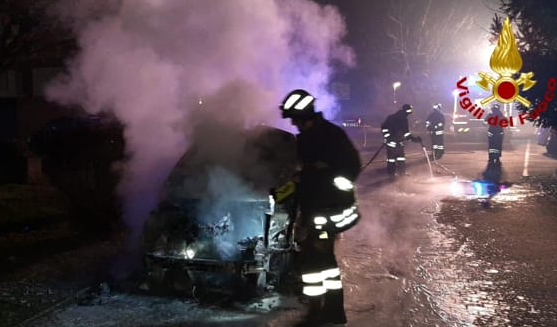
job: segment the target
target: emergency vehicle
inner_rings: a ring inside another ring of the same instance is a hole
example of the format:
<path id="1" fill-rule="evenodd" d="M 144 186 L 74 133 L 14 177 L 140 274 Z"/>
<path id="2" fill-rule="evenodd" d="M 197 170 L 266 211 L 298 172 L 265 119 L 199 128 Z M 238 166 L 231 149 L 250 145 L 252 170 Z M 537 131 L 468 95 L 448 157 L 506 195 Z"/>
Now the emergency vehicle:
<path id="1" fill-rule="evenodd" d="M 489 109 L 490 105 L 481 106 L 480 99 L 475 99 L 474 102 L 478 107 L 482 107 L 485 111 L 485 113 L 481 119 L 478 119 L 469 112 L 462 109 L 455 99 L 453 110 L 451 124 L 448 130 L 453 133 L 458 141 L 475 141 L 484 140 L 487 127 L 485 120 L 490 111 Z M 517 112 L 513 103 L 502 104 L 502 110 L 505 117 L 517 116 Z M 509 127 L 505 134 L 509 136 L 520 131 L 518 125 L 513 127 Z M 511 137 L 507 137 L 507 142 Z"/>

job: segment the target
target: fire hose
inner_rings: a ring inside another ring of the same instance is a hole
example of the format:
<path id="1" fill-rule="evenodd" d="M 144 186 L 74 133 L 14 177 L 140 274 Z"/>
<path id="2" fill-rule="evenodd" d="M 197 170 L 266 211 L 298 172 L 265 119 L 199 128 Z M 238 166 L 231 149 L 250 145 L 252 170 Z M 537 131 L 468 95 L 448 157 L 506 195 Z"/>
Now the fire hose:
<path id="1" fill-rule="evenodd" d="M 446 167 L 439 163 L 435 157 L 434 155 L 433 158 L 433 164 L 449 174 L 450 174 L 455 178 L 457 178 L 457 174 Z M 380 152 L 383 148 L 384 148 L 385 144 L 384 142 L 377 150 L 373 156 L 366 164 L 362 166 L 361 171 L 362 171 L 374 161 Z M 429 162 L 429 157 L 427 157 L 427 149 L 426 147 L 420 139 L 420 145 L 426 156 L 426 158 Z"/>
<path id="2" fill-rule="evenodd" d="M 279 187 L 271 189 L 270 194 L 276 203 L 284 203 L 287 199 L 294 198 L 292 203 L 289 207 L 288 211 L 288 215 L 291 217 L 295 216 L 296 210 L 295 211 L 296 204 L 296 200 L 294 194 L 296 190 L 296 183 L 292 181 L 287 182 Z M 376 151 L 370 160 L 366 164 L 361 167 L 360 172 L 366 169 L 377 157 L 381 151 L 385 147 L 385 143 L 382 143 L 380 147 Z M 456 179 L 457 177 L 456 173 L 450 170 L 436 161 L 435 155 L 433 158 L 433 163 L 437 166 L 450 174 Z M 423 143 L 421 139 L 419 139 L 420 145 L 429 163 L 430 161 L 428 156 L 426 147 Z M 289 228 L 286 232 L 286 240 L 290 241 L 292 234 L 292 224 L 289 224 Z M 266 220 L 265 227 L 268 227 L 270 216 L 268 216 Z M 269 235 L 265 235 L 266 242 L 267 244 Z"/>
<path id="3" fill-rule="evenodd" d="M 382 144 L 378 149 L 370 160 L 363 166 L 362 167 L 360 171 L 364 171 L 363 170 L 368 167 L 367 166 L 373 162 L 385 145 L 385 143 L 382 143 Z"/>

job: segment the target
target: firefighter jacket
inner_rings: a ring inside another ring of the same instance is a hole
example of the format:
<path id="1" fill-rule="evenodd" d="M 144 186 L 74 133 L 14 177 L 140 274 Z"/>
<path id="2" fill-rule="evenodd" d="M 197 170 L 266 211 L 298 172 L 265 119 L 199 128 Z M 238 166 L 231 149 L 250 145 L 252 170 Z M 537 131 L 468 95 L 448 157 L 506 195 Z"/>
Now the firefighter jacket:
<path id="1" fill-rule="evenodd" d="M 313 219 L 316 213 L 341 211 L 355 205 L 355 198 L 353 186 L 343 190 L 337 186 L 339 179 L 353 185 L 360 172 L 361 166 L 360 155 L 343 129 L 323 118 L 322 113 L 316 113 L 317 117 L 311 127 L 297 135 L 297 144 L 298 154 L 302 167 L 300 174 L 300 180 L 298 196 L 302 220 Z M 314 221 L 301 221 L 306 226 L 311 226 Z"/>
<path id="2" fill-rule="evenodd" d="M 389 115 L 386 119 L 381 126 L 382 132 L 386 143 L 393 142 L 400 143 L 407 139 L 411 139 L 413 137 L 409 131 L 409 127 L 407 115 L 404 110 L 399 110 L 393 114 Z"/>
<path id="3" fill-rule="evenodd" d="M 484 119 L 487 123 L 491 117 L 497 117 L 497 124 L 494 125 L 488 124 L 488 136 L 499 135 L 505 134 L 504 133 L 503 127 L 500 126 L 498 122 L 505 118 L 503 114 L 500 110 L 494 110 Z"/>
<path id="4" fill-rule="evenodd" d="M 443 114 L 438 110 L 433 110 L 433 112 L 429 115 L 428 116 L 426 120 L 426 127 L 428 131 L 432 134 L 434 134 L 437 132 L 443 131 L 444 129 L 445 122 L 445 118 Z"/>

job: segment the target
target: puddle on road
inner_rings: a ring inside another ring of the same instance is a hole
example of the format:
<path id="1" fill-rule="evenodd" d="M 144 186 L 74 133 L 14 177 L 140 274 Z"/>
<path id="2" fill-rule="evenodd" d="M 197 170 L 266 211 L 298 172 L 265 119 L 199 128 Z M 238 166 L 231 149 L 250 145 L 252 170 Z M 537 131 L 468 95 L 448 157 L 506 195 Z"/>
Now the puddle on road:
<path id="1" fill-rule="evenodd" d="M 435 216 L 441 211 L 442 202 L 434 202 L 424 208 L 424 198 L 431 200 L 430 193 L 449 192 L 453 179 L 449 177 L 417 180 L 414 185 L 422 185 L 425 189 L 403 193 L 397 193 L 395 198 L 404 200 L 404 206 L 400 207 L 378 195 L 369 195 L 381 229 L 372 229 L 373 233 L 386 235 L 386 241 L 380 245 L 383 249 L 368 241 L 353 239 L 348 241 L 342 261 L 349 272 L 344 280 L 347 309 L 354 326 L 367 326 L 371 320 L 379 326 L 446 327 L 537 326 L 557 326 L 554 319 L 557 315 L 557 310 L 549 307 L 553 301 L 540 302 L 539 298 L 529 297 L 525 294 L 528 290 L 519 285 L 521 276 L 538 276 L 527 265 L 500 258 L 492 263 L 481 259 L 484 254 L 473 250 L 484 248 L 492 243 L 477 244 L 450 224 L 438 223 Z M 526 183 L 505 188 L 491 200 L 500 210 L 519 205 L 523 208 L 531 208 L 544 193 L 531 184 Z M 483 210 L 477 197 L 464 195 L 451 201 L 455 206 L 455 215 L 469 210 Z M 390 260 L 406 261 L 412 257 L 412 262 L 398 272 L 388 265 Z M 464 228 L 478 227 L 460 220 Z M 415 245 L 410 253 L 398 250 Z M 491 248 L 488 253 L 497 256 L 497 248 Z M 399 254 L 398 259 L 393 259 L 393 254 Z M 374 306 L 369 305 L 372 298 Z M 418 213 L 415 208 L 422 208 Z"/>
<path id="2" fill-rule="evenodd" d="M 529 187 L 521 185 L 500 185 L 500 191 L 491 197 L 491 201 L 502 204 L 504 208 L 510 208 L 510 207 L 518 204 L 523 205 L 528 204 L 528 199 L 535 196 L 544 196 L 545 192 L 538 190 L 534 190 Z M 490 197 L 485 191 L 485 185 L 481 186 L 477 181 L 453 179 L 450 184 L 450 192 L 449 196 L 457 198 L 472 200 L 475 199 L 481 200 L 482 199 L 486 199 Z"/>
<path id="3" fill-rule="evenodd" d="M 534 191 L 524 186 L 520 185 L 513 185 L 509 187 L 502 189 L 500 193 L 495 196 L 494 200 L 499 203 L 503 203 L 506 205 L 503 207 L 510 207 L 519 204 L 527 204 L 529 198 L 535 196 L 542 196 L 545 194 L 541 191 Z"/>
<path id="4" fill-rule="evenodd" d="M 438 223 L 436 216 L 445 204 L 439 201 L 430 202 L 429 206 L 423 207 L 425 198 L 431 200 L 430 194 L 445 199 L 444 192 L 451 198 L 450 185 L 454 180 L 450 175 L 441 178 L 415 180 L 411 189 L 407 184 L 400 191 L 395 184 L 396 197 L 404 202 L 403 206 L 393 205 L 392 200 L 382 198 L 382 193 L 365 196 L 372 202 L 379 228 L 371 229 L 370 235 L 380 234 L 385 236 L 383 243 L 376 245 L 368 240 L 349 240 L 342 261 L 349 272 L 344 280 L 347 309 L 354 326 L 365 326 L 370 320 L 381 326 L 444 327 L 539 326 L 557 326 L 546 323 L 557 316 L 553 309 L 548 308 L 553 301 L 539 302 L 539 298 L 529 297 L 527 288 L 520 287 L 520 276 L 533 275 L 528 273 L 529 266 L 501 258 L 492 263 L 481 259 L 486 254 L 473 251 L 491 246 L 491 239 L 478 245 L 450 223 Z M 497 212 L 519 205 L 523 208 L 531 208 L 544 193 L 530 183 L 510 186 L 492 198 L 492 204 L 497 206 Z M 455 207 L 454 214 L 465 215 L 467 211 L 483 210 L 477 197 L 464 195 L 450 201 Z M 407 262 L 407 267 L 391 267 L 392 260 L 396 262 Z M 478 228 L 467 222 L 456 219 L 466 228 Z M 487 253 L 497 256 L 499 248 L 488 248 Z M 402 251 L 405 246 L 412 246 L 411 253 Z M 406 258 L 412 258 L 409 264 Z"/>

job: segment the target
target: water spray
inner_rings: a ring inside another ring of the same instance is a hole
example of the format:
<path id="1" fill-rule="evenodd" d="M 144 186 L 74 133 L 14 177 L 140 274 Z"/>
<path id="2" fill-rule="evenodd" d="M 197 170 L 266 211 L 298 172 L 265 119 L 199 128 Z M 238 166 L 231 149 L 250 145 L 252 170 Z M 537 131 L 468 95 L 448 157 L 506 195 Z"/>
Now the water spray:
<path id="1" fill-rule="evenodd" d="M 427 161 L 430 172 L 430 176 L 429 181 L 433 181 L 434 179 L 433 170 L 433 166 L 440 168 L 447 173 L 451 175 L 454 183 L 458 180 L 457 174 L 453 171 L 449 169 L 442 165 L 438 162 L 434 152 L 432 154 L 433 160 L 430 159 L 426 147 L 423 143 L 424 142 L 420 142 L 422 149 L 422 150 Z"/>
<path id="2" fill-rule="evenodd" d="M 430 159 L 429 158 L 429 154 L 428 156 L 427 150 L 423 142 L 420 142 L 423 152 L 428 164 L 430 173 L 430 179 L 433 179 L 433 172 Z"/>
<path id="3" fill-rule="evenodd" d="M 453 171 L 442 165 L 438 162 L 434 154 L 433 155 L 433 162 L 436 166 L 440 168 L 446 172 L 452 175 L 455 180 L 459 178 L 458 177 L 457 174 Z"/>
<path id="4" fill-rule="evenodd" d="M 452 175 L 455 180 L 458 179 L 457 174 L 453 171 L 442 165 L 438 162 L 434 152 L 432 152 L 433 164 L 449 174 Z M 423 143 L 424 142 L 420 142 L 423 151 L 429 166 L 431 179 L 433 179 L 432 162 L 429 158 L 426 147 Z"/>

